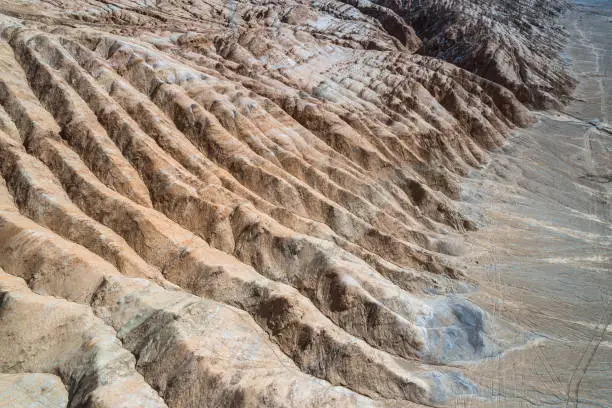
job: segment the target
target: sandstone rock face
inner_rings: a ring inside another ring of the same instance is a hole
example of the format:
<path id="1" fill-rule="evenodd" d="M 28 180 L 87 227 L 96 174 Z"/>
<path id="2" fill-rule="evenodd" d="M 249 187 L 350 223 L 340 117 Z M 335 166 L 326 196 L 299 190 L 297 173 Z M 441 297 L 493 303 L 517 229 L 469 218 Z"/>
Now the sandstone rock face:
<path id="1" fill-rule="evenodd" d="M 68 389 L 68 406 L 117 407 L 235 407 L 408 406 L 412 403 L 443 404 L 454 395 L 473 392 L 470 382 L 444 364 L 495 356 L 516 343 L 521 334 L 457 295 L 473 288 L 469 278 L 451 259 L 462 251 L 452 236 L 475 227 L 454 208 L 462 175 L 486 163 L 488 151 L 502 145 L 512 128 L 529 125 L 534 118 L 500 77 L 489 80 L 437 58 L 413 53 L 425 46 L 396 5 L 365 1 L 226 1 L 94 2 L 0 2 L 0 269 L 0 339 L 11 339 L 0 347 L 0 370 L 15 375 L 26 372 L 55 374 Z"/>

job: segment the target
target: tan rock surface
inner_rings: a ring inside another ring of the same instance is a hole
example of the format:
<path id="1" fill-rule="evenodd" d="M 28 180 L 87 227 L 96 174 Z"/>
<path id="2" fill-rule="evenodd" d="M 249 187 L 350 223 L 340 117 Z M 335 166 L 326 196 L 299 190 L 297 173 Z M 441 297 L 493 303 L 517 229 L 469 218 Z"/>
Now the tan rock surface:
<path id="1" fill-rule="evenodd" d="M 0 374 L 0 407 L 7 408 L 40 408 L 44 407 L 53 408 L 65 408 L 69 399 L 65 388 L 60 379 L 54 375 L 46 374 Z"/>
<path id="2" fill-rule="evenodd" d="M 440 59 L 415 53 L 423 44 L 399 8 L 385 2 L 353 1 L 89 1 L 0 2 L 0 269 L 0 336 L 14 340 L 0 347 L 0 371 L 16 374 L 27 372 L 56 374 L 68 391 L 68 406 L 281 407 L 443 405 L 462 395 L 475 396 L 478 385 L 452 365 L 492 358 L 531 339 L 517 326 L 497 318 L 463 297 L 477 286 L 456 257 L 465 253 L 460 235 L 476 227 L 457 207 L 463 177 L 488 163 L 490 151 L 501 147 L 512 130 L 533 123 L 535 118 L 510 89 Z"/>

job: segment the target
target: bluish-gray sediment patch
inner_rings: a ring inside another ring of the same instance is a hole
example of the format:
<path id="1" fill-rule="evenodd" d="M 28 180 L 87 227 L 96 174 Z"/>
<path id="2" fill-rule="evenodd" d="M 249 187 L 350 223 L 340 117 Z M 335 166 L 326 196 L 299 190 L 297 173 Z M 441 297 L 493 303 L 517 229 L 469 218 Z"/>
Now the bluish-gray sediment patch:
<path id="1" fill-rule="evenodd" d="M 465 396 L 469 395 L 474 396 L 479 394 L 479 387 L 460 372 L 447 372 L 431 371 L 422 376 L 430 385 L 430 402 L 433 404 L 445 404 L 451 399 L 460 396 Z"/>
<path id="2" fill-rule="evenodd" d="M 439 364 L 462 361 L 468 362 L 498 356 L 507 349 L 524 343 L 529 340 L 530 336 L 517 330 L 507 323 L 498 321 L 488 313 L 462 296 L 458 295 L 436 297 L 427 303 L 431 310 L 429 314 L 417 318 L 417 325 L 422 328 L 425 340 L 425 346 L 422 353 L 422 358 L 427 362 Z"/>

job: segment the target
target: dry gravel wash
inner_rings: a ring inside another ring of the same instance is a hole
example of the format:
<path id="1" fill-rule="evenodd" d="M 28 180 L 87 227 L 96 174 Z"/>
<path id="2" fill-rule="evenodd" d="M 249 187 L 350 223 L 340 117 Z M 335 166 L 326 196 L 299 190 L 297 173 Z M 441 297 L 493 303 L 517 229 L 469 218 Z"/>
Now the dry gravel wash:
<path id="1" fill-rule="evenodd" d="M 456 399 L 455 406 L 543 407 L 612 407 L 612 268 L 612 137 L 610 122 L 612 115 L 610 76 L 612 65 L 612 3 L 603 1 L 581 3 L 565 18 L 571 39 L 565 54 L 574 74 L 579 80 L 574 101 L 560 113 L 541 113 L 535 126 L 517 133 L 500 152 L 494 154 L 487 170 L 473 173 L 463 189 L 466 213 L 472 211 L 473 219 L 487 226 L 468 237 L 470 245 L 463 264 L 481 283 L 481 291 L 470 298 L 496 316 L 533 332 L 534 341 L 485 363 L 465 365 L 467 376 L 479 385 L 484 397 L 474 400 Z"/>

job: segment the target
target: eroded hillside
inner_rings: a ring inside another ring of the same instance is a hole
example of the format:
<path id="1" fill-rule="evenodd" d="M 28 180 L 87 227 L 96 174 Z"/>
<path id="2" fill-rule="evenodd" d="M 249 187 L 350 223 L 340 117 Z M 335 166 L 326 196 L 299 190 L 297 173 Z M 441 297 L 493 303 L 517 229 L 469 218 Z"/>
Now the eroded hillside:
<path id="1" fill-rule="evenodd" d="M 406 12 L 407 17 L 422 37 L 423 43 L 420 52 L 426 55 L 434 56 L 453 63 L 492 81 L 501 84 L 513 92 L 521 102 L 538 109 L 560 108 L 569 98 L 576 82 L 566 72 L 566 62 L 558 56 L 567 38 L 567 33 L 558 18 L 569 6 L 568 1 L 528 0 L 491 0 L 485 1 L 463 0 L 415 0 L 412 9 Z"/>
<path id="2" fill-rule="evenodd" d="M 479 308 L 455 295 L 473 289 L 469 276 L 451 260 L 460 250 L 452 236 L 475 227 L 455 207 L 461 176 L 487 162 L 487 152 L 502 145 L 513 127 L 530 125 L 534 117 L 509 89 L 440 59 L 415 53 L 424 45 L 401 12 L 390 5 L 364 1 L 182 1 L 124 2 L 89 1 L 0 2 L 0 326 L 0 371 L 16 376 L 26 373 L 55 373 L 67 388 L 69 406 L 119 407 L 124 406 L 404 406 L 408 403 L 443 404 L 451 395 L 471 392 L 471 382 L 444 366 L 454 361 L 483 359 L 500 353 L 519 337 L 514 328 L 495 321 Z M 17 384 L 23 377 L 8 377 L 4 383 Z"/>

